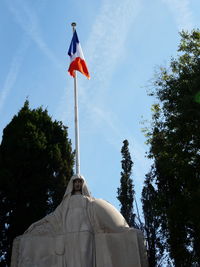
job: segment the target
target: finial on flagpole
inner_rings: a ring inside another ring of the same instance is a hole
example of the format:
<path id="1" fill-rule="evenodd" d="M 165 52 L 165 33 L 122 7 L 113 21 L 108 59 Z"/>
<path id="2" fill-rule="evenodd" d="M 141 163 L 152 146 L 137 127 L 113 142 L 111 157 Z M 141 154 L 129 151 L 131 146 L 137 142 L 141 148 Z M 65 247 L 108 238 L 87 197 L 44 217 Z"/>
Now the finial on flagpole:
<path id="1" fill-rule="evenodd" d="M 77 23 L 73 22 L 72 21 L 71 25 L 74 33 L 76 25 L 76 24 Z"/>

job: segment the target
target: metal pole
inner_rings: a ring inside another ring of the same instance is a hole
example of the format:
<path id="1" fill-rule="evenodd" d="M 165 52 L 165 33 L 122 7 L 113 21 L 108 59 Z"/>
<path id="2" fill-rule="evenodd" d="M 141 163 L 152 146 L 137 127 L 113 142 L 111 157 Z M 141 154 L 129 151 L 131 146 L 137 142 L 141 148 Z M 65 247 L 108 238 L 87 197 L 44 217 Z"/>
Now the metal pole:
<path id="1" fill-rule="evenodd" d="M 78 111 L 78 96 L 77 79 L 77 75 L 75 70 L 74 85 L 74 99 L 75 107 L 74 105 L 75 113 L 75 139 L 76 155 L 75 153 L 76 159 L 76 174 L 79 175 L 80 173 L 80 160 L 79 143 L 79 128 Z M 74 33 L 76 25 L 76 23 L 75 22 L 71 23 L 71 24 L 73 32 Z"/>

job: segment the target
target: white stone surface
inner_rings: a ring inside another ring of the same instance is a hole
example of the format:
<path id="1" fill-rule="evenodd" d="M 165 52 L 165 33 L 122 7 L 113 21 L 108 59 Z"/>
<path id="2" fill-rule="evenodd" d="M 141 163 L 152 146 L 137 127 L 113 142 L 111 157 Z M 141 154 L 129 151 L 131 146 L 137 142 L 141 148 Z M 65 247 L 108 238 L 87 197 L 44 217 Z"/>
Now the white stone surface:
<path id="1" fill-rule="evenodd" d="M 11 267 L 147 267 L 146 255 L 144 247 L 143 237 L 141 232 L 128 226 L 122 215 L 110 204 L 104 200 L 92 198 L 87 188 L 85 181 L 83 182 L 82 195 L 72 195 L 73 180 L 77 178 L 75 175 L 70 181 L 62 201 L 55 211 L 31 225 L 23 235 L 16 238 L 13 243 L 13 249 L 12 254 Z"/>

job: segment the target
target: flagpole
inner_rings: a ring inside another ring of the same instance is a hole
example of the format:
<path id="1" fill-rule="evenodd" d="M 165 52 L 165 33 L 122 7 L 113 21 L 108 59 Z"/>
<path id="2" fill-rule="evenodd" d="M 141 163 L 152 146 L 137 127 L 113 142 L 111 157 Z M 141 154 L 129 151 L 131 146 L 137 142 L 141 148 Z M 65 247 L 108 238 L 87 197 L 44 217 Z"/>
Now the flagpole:
<path id="1" fill-rule="evenodd" d="M 79 175 L 80 175 L 80 158 L 79 141 L 79 128 L 78 111 L 78 96 L 77 79 L 77 74 L 75 70 L 74 85 L 74 102 L 75 120 L 75 145 L 76 151 L 75 155 L 76 159 L 76 174 Z M 71 24 L 73 32 L 74 33 L 76 25 L 76 23 L 75 22 L 71 23 Z"/>

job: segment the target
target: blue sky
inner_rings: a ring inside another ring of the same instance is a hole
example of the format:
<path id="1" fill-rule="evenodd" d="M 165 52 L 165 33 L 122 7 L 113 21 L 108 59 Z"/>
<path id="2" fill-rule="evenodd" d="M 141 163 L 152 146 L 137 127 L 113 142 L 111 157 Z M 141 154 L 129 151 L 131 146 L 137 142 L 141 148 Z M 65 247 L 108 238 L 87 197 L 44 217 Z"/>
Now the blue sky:
<path id="1" fill-rule="evenodd" d="M 151 88 L 152 81 L 156 70 L 160 66 L 168 66 L 171 56 L 176 56 L 179 39 L 178 32 L 182 29 L 190 29 L 200 27 L 200 0 L 111 0 L 97 1 L 87 0 L 83 1 L 61 0 L 0 0 L 0 32 L 1 36 L 0 49 L 0 129 L 1 139 L 3 129 L 23 105 L 27 96 L 33 109 L 41 105 L 48 110 L 53 119 L 60 120 L 69 127 L 69 136 L 72 140 L 74 147 L 73 79 L 66 73 L 70 62 L 67 53 L 72 36 L 71 22 L 75 21 L 77 25 L 77 31 L 92 79 L 88 81 L 83 75 L 78 75 L 79 103 L 80 133 L 81 170 L 88 183 L 93 196 L 107 200 L 118 208 L 119 204 L 116 198 L 116 192 L 119 185 L 121 166 L 121 149 L 123 140 L 128 138 L 132 158 L 134 162 L 133 173 L 132 177 L 135 185 L 136 196 L 139 203 L 145 174 L 148 172 L 151 162 L 145 158 L 145 153 L 148 149 L 141 129 L 143 120 L 150 120 L 151 116 L 150 107 L 155 100 L 147 95 L 147 89 Z"/>

